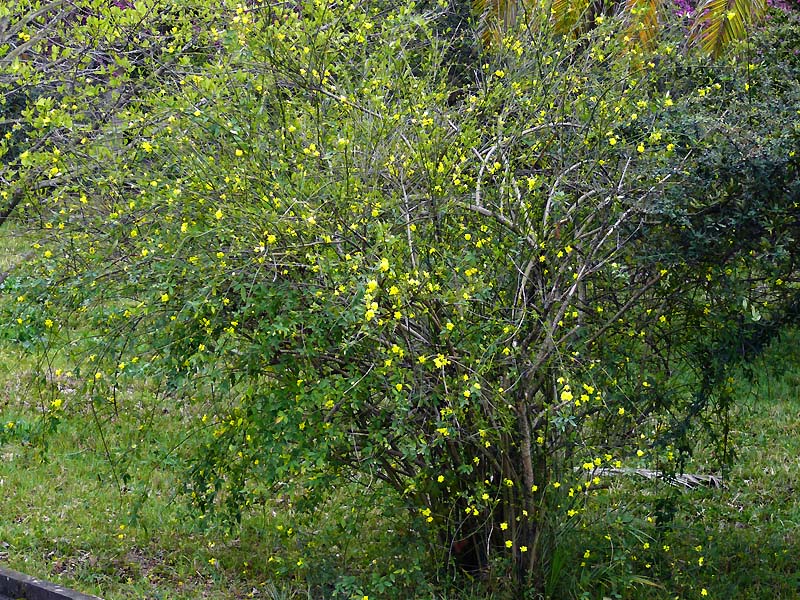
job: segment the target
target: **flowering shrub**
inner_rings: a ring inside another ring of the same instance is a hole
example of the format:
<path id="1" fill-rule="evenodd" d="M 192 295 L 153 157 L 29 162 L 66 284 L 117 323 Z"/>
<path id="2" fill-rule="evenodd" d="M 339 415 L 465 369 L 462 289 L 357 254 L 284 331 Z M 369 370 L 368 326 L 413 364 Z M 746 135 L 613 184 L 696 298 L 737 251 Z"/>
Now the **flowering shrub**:
<path id="1" fill-rule="evenodd" d="M 702 394 L 672 376 L 716 308 L 718 270 L 687 262 L 680 238 L 691 215 L 683 202 L 664 193 L 702 139 L 688 141 L 678 113 L 697 100 L 697 91 L 665 90 L 653 61 L 677 60 L 669 46 L 659 56 L 622 54 L 609 22 L 573 41 L 522 31 L 505 37 L 497 54 L 481 57 L 468 81 L 451 79 L 447 42 L 433 33 L 438 13 L 403 4 L 364 7 L 314 1 L 296 7 L 240 5 L 229 13 L 187 8 L 168 29 L 141 4 L 88 16 L 81 27 L 103 31 L 114 63 L 101 63 L 81 91 L 44 83 L 23 118 L 34 139 L 11 165 L 9 197 L 40 222 L 47 238 L 34 246 L 38 260 L 15 318 L 20 331 L 46 350 L 79 326 L 97 332 L 76 369 L 98 411 L 116 407 L 118 388 L 135 378 L 153 383 L 196 417 L 198 442 L 186 479 L 186 493 L 199 509 L 237 515 L 288 487 L 311 509 L 346 479 L 361 485 L 379 479 L 412 516 L 436 564 L 449 564 L 542 592 L 559 532 L 581 525 L 581 515 L 614 469 L 650 460 L 674 471 L 689 450 L 691 426 L 721 395 L 716 385 L 728 372 L 694 373 Z M 33 70 L 20 59 L 6 73 Z M 132 63 L 127 58 L 137 43 L 145 48 Z M 708 243 L 696 252 L 717 253 Z"/>

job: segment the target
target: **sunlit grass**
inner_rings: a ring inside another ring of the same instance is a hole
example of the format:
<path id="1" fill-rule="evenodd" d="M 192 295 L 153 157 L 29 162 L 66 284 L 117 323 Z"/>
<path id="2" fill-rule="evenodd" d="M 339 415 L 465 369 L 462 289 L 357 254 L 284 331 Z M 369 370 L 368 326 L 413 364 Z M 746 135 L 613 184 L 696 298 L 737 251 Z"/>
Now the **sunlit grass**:
<path id="1" fill-rule="evenodd" d="M 800 335 L 794 330 L 777 339 L 755 365 L 753 386 L 740 383 L 731 437 L 738 455 L 729 472 L 724 473 L 724 488 L 681 489 L 636 478 L 614 480 L 607 498 L 596 506 L 598 522 L 569 539 L 575 546 L 569 560 L 574 573 L 565 576 L 564 589 L 585 591 L 585 598 L 599 597 L 593 591 L 630 599 L 715 598 L 759 599 L 800 597 L 800 570 L 795 559 L 800 551 L 800 540 L 796 535 L 800 522 L 800 502 L 797 495 L 800 479 Z M 686 469 L 722 473 L 703 449 L 699 447 Z M 584 548 L 590 549 L 595 560 L 583 568 L 578 565 Z"/>
<path id="2" fill-rule="evenodd" d="M 346 591 L 351 572 L 368 579 L 371 566 L 405 558 L 409 533 L 387 530 L 381 511 L 393 509 L 379 487 L 350 483 L 331 493 L 329 502 L 310 517 L 297 515 L 290 496 L 276 497 L 272 504 L 252 507 L 237 526 L 192 515 L 182 492 L 186 468 L 181 457 L 198 442 L 188 433 L 196 428 L 203 406 L 183 406 L 177 397 L 155 394 L 146 382 L 126 381 L 112 404 L 92 398 L 67 372 L 81 344 L 62 345 L 46 364 L 33 359 L 23 348 L 0 336 L 0 426 L 7 429 L 0 441 L 0 564 L 114 600 L 150 598 L 292 598 L 329 597 L 340 583 Z M 732 436 L 739 455 L 720 489 L 680 490 L 631 478 L 613 481 L 605 503 L 598 504 L 598 517 L 610 516 L 564 538 L 559 572 L 554 574 L 554 596 L 642 598 L 796 598 L 800 595 L 799 540 L 795 534 L 800 524 L 800 355 L 800 334 L 792 332 L 777 340 L 757 364 L 754 388 L 740 388 Z M 16 265 L 31 245 L 25 235 L 0 235 L 0 273 Z M 59 421 L 48 435 L 36 437 L 41 415 L 57 413 Z M 699 447 L 689 467 L 703 470 L 716 468 Z M 14 302 L 9 293 L 0 295 L 0 302 Z M 442 591 L 439 597 L 461 597 Z"/>
<path id="3" fill-rule="evenodd" d="M 133 408 L 144 400 L 135 389 L 119 401 L 128 408 L 95 422 L 90 405 L 69 414 L 44 446 L 11 439 L 2 446 L 0 557 L 7 566 L 102 595 L 109 600 L 128 598 L 244 598 L 255 591 L 266 597 L 314 597 L 309 582 L 336 576 L 331 549 L 313 547 L 315 538 L 336 546 L 336 536 L 353 535 L 353 529 L 340 529 L 336 503 L 295 538 L 280 534 L 280 523 L 289 523 L 292 511 L 284 501 L 246 515 L 241 527 L 228 528 L 190 515 L 179 495 L 178 465 L 161 460 L 186 422 L 168 413 L 143 433 L 139 428 L 141 414 Z M 800 371 L 793 349 L 799 346 L 797 334 L 786 335 L 766 356 L 753 393 L 742 393 L 741 418 L 734 433 L 740 458 L 726 478 L 726 488 L 681 491 L 636 480 L 617 482 L 611 498 L 620 505 L 610 513 L 619 516 L 627 494 L 640 493 L 656 515 L 658 499 L 670 498 L 677 512 L 661 529 L 640 514 L 631 514 L 629 520 L 600 524 L 592 531 L 581 532 L 581 546 L 568 545 L 563 589 L 612 591 L 624 598 L 699 597 L 704 588 L 711 598 L 797 598 L 799 573 L 794 558 L 800 549 L 795 533 L 800 522 L 800 506 L 796 494 L 800 480 L 800 404 L 797 394 Z M 2 419 L 33 419 L 42 406 L 31 400 L 31 362 L 7 344 L 0 349 L 0 376 L 3 388 Z M 602 534 L 612 533 L 619 546 L 615 564 L 598 562 L 581 570 L 578 563 L 585 549 L 601 557 L 605 543 Z M 295 575 L 282 578 L 269 557 L 313 561 L 304 580 L 295 578 L 302 569 L 284 569 Z M 374 546 L 350 547 L 354 566 L 380 557 L 382 532 Z M 64 401 L 74 409 L 82 400 L 76 391 Z M 337 501 L 346 506 L 350 492 L 345 490 Z M 130 519 L 144 493 L 135 523 Z M 337 552 L 346 544 L 340 536 Z M 358 516 L 375 520 L 375 513 Z"/>
<path id="4" fill-rule="evenodd" d="M 22 227 L 15 223 L 9 222 L 0 228 L 0 274 L 5 273 L 25 260 L 26 255 L 30 252 L 33 241 L 32 235 L 24 231 Z"/>

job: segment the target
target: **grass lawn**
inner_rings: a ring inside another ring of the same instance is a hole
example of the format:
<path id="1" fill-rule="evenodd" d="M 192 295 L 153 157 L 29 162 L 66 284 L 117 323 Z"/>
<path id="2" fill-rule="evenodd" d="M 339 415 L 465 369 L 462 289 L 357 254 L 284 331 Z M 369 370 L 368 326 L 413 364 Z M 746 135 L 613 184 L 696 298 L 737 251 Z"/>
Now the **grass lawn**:
<path id="1" fill-rule="evenodd" d="M 38 363 L 8 337 L 0 334 L 0 564 L 110 599 L 279 598 L 323 597 L 336 578 L 351 598 L 356 587 L 344 585 L 352 572 L 368 579 L 371 565 L 387 562 L 387 552 L 403 553 L 396 546 L 403 533 L 388 531 L 379 511 L 369 509 L 370 503 L 380 504 L 380 488 L 371 488 L 374 497 L 364 497 L 365 488 L 345 489 L 311 519 L 298 521 L 286 499 L 276 498 L 274 506 L 254 508 L 235 528 L 192 515 L 180 491 L 184 433 L 197 423 L 197 415 L 134 385 L 121 395 L 117 411 L 98 406 L 74 385 L 67 371 L 68 356 L 55 356 L 49 364 Z M 586 598 L 800 598 L 800 535 L 800 501 L 800 332 L 785 333 L 758 362 L 755 387 L 740 390 L 734 430 L 738 458 L 722 489 L 700 488 L 683 492 L 662 484 L 630 479 L 613 483 L 607 501 L 615 520 L 575 534 L 565 547 L 561 577 L 573 595 Z M 24 236 L 7 235 L 0 239 L 0 273 L 12 267 L 31 242 Z M 10 284 L 0 288 L 0 304 L 16 301 Z M 698 450 L 690 469 L 713 469 Z M 633 495 L 649 510 L 623 509 Z M 46 422 L 53 431 L 42 431 L 41 414 L 54 415 Z M 651 520 L 668 512 L 672 518 Z M 581 560 L 587 550 L 594 560 Z"/>

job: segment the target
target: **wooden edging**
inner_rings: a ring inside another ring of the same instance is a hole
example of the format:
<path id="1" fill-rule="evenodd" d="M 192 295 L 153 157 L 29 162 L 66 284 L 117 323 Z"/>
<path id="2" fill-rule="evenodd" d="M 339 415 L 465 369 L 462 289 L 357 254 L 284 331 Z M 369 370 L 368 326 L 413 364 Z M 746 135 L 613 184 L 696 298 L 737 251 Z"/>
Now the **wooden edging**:
<path id="1" fill-rule="evenodd" d="M 101 600 L 100 598 L 78 592 L 8 569 L 0 567 L 0 596 L 5 596 L 13 600 Z"/>

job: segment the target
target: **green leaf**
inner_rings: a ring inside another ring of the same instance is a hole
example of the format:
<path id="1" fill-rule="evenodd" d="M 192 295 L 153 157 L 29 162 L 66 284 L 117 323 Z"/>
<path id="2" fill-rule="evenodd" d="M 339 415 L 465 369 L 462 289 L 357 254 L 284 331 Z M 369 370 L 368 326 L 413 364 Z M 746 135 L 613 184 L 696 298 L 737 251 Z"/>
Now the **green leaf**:
<path id="1" fill-rule="evenodd" d="M 690 39 L 697 44 L 708 54 L 717 58 L 727 46 L 734 41 L 743 39 L 747 36 L 749 27 L 755 24 L 764 16 L 767 7 L 765 0 L 707 0 L 698 5 L 695 18 L 690 35 Z"/>

